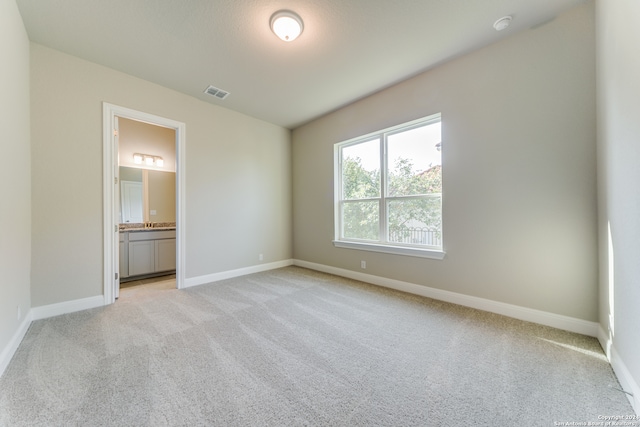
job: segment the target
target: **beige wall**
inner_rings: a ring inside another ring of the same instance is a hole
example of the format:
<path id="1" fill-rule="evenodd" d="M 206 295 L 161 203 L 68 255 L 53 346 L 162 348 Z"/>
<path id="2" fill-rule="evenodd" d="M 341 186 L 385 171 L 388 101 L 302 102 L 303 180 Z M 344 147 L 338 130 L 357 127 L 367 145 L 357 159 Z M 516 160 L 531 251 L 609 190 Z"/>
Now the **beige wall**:
<path id="1" fill-rule="evenodd" d="M 102 143 L 102 103 L 106 102 L 186 123 L 186 277 L 191 278 L 259 264 L 257 254 L 264 253 L 264 263 L 291 259 L 291 177 L 290 132 L 286 129 L 213 105 L 162 87 L 36 44 L 31 44 L 31 61 L 33 180 L 33 264 L 32 291 L 33 307 L 103 294 L 102 272 L 103 268 Z M 74 167 L 60 167 L 71 162 Z"/>
<path id="2" fill-rule="evenodd" d="M 640 329 L 640 217 L 640 58 L 638 54 L 638 41 L 640 37 L 640 3 L 636 0 L 597 0 L 598 90 L 598 150 L 600 233 L 600 319 L 605 347 L 612 356 L 613 363 L 625 389 L 635 394 L 635 412 L 640 411 L 640 341 L 637 334 Z M 631 385 L 620 375 L 619 364 L 620 360 L 625 366 L 636 385 Z"/>
<path id="3" fill-rule="evenodd" d="M 293 131 L 294 257 L 301 260 L 361 272 L 591 321 L 597 321 L 596 164 L 594 14 L 592 3 L 587 3 L 536 29 L 523 32 L 491 46 L 459 58 L 303 126 Z M 445 259 L 441 261 L 336 248 L 332 245 L 333 231 L 333 143 L 438 112 L 442 112 L 444 201 L 443 216 Z M 367 270 L 360 270 L 360 260 L 367 260 Z"/>
<path id="4" fill-rule="evenodd" d="M 14 0 L 0 0 L 0 95 L 0 150 L 2 154 L 3 162 L 0 172 L 0 197 L 2 201 L 0 209 L 0 223 L 2 227 L 2 235 L 0 241 L 0 355 L 7 348 L 31 306 L 30 295 L 31 199 L 30 131 L 29 112 L 29 42 L 17 7 Z M 21 308 L 21 318 L 17 316 L 17 306 Z M 0 366 L 3 361 L 0 357 Z"/>
<path id="5" fill-rule="evenodd" d="M 175 130 L 124 118 L 119 118 L 119 148 L 119 165 L 129 167 L 140 167 L 140 165 L 135 164 L 133 160 L 133 153 L 139 153 L 162 157 L 164 161 L 164 165 L 160 168 L 154 166 L 151 168 L 144 166 L 148 169 L 156 169 L 166 171 L 176 171 L 176 157 Z"/>

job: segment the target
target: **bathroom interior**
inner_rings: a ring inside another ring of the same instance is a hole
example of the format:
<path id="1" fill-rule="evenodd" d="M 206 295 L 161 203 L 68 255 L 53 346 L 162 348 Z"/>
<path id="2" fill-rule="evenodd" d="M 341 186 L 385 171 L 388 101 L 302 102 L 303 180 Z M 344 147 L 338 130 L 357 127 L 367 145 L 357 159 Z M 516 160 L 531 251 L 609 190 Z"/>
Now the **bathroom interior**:
<path id="1" fill-rule="evenodd" d="M 176 169 L 175 130 L 120 117 L 118 121 L 118 131 L 119 199 L 119 280 L 121 289 L 160 283 L 175 288 L 176 255 Z"/>

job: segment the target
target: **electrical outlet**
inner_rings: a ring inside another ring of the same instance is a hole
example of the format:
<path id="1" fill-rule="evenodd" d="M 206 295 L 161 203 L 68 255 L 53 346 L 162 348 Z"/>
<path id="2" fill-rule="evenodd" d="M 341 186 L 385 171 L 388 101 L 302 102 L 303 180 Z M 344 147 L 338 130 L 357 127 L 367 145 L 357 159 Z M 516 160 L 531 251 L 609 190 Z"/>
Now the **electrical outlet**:
<path id="1" fill-rule="evenodd" d="M 361 267 L 362 269 L 366 269 L 366 261 L 362 260 L 361 263 Z"/>
<path id="2" fill-rule="evenodd" d="M 259 254 L 259 261 L 263 261 L 263 254 Z"/>

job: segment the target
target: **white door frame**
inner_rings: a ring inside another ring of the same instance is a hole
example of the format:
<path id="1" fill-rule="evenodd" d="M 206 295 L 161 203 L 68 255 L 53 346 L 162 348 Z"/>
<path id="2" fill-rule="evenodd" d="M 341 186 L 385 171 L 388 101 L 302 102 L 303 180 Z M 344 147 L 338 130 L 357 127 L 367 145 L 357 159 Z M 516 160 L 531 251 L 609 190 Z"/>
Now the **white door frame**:
<path id="1" fill-rule="evenodd" d="M 118 225 L 119 225 L 115 186 L 120 184 L 115 182 L 118 167 L 117 146 L 116 136 L 114 132 L 116 117 L 120 117 L 140 121 L 175 130 L 176 138 L 176 240 L 176 282 L 178 290 L 183 288 L 185 279 L 185 161 L 186 126 L 184 123 L 104 102 L 103 107 L 103 185 L 104 261 L 104 305 L 112 304 L 116 297 L 116 282 L 118 247 L 119 238 Z"/>

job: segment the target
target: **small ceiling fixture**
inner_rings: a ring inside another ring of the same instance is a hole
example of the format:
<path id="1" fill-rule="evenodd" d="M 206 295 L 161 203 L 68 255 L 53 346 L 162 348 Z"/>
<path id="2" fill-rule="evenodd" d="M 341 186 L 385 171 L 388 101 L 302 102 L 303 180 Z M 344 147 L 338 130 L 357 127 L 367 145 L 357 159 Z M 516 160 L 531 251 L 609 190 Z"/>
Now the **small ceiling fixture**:
<path id="1" fill-rule="evenodd" d="M 289 10 L 281 10 L 276 12 L 271 16 L 270 23 L 271 30 L 282 40 L 288 42 L 295 40 L 303 31 L 303 22 L 299 15 Z"/>
<path id="2" fill-rule="evenodd" d="M 504 16 L 496 21 L 493 25 L 496 31 L 501 31 L 507 28 L 510 24 L 513 18 L 512 16 Z"/>

